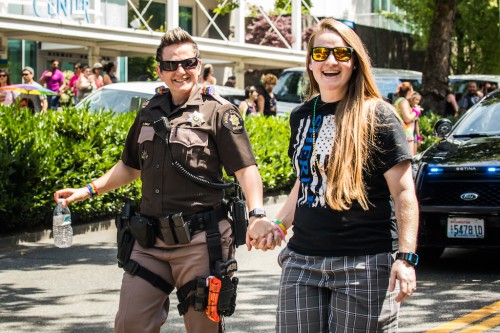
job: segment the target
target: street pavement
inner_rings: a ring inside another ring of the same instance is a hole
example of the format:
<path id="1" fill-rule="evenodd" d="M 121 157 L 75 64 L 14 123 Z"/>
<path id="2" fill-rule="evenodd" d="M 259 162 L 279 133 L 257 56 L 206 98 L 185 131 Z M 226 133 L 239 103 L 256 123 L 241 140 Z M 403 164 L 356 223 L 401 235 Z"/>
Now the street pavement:
<path id="1" fill-rule="evenodd" d="M 48 230 L 44 232 L 0 238 L 0 332 L 5 333 L 33 332 L 96 333 L 113 332 L 114 318 L 118 306 L 119 292 L 123 270 L 116 266 L 116 231 L 113 220 L 98 223 L 74 227 L 73 247 L 63 249 L 56 248 Z M 277 260 L 279 249 L 272 251 L 247 251 L 246 247 L 242 246 L 237 249 L 236 257 L 239 268 L 237 275 L 240 280 L 238 287 L 237 306 L 235 314 L 225 319 L 227 333 L 249 333 L 274 332 L 274 328 L 280 270 Z M 185 332 L 182 320 L 177 311 L 177 298 L 172 294 L 169 318 L 162 328 L 161 333 L 179 333 Z M 409 306 L 401 308 L 400 332 L 421 332 L 425 330 L 407 324 L 404 319 L 415 318 L 408 313 L 414 310 Z M 264 206 L 269 216 L 275 216 L 286 196 L 269 200 Z"/>
<path id="2" fill-rule="evenodd" d="M 55 247 L 49 231 L 33 234 L 24 234 L 6 238 L 0 238 L 0 332 L 5 333 L 34 332 L 74 332 L 96 333 L 113 332 L 114 318 L 118 306 L 119 292 L 123 270 L 116 266 L 116 230 L 113 220 L 93 224 L 74 227 L 73 247 L 61 249 Z M 237 307 L 234 315 L 225 319 L 226 331 L 237 333 L 262 332 L 274 332 L 276 300 L 280 274 L 280 268 L 276 260 L 279 249 L 265 252 L 253 250 L 249 252 L 244 245 L 237 249 L 236 259 L 240 270 L 236 273 L 240 280 L 238 287 Z M 177 299 L 174 292 L 171 298 L 169 318 L 162 328 L 161 332 L 178 333 L 185 332 L 182 320 L 177 311 Z M 282 196 L 266 203 L 265 208 L 269 216 L 274 216 L 284 199 Z"/>

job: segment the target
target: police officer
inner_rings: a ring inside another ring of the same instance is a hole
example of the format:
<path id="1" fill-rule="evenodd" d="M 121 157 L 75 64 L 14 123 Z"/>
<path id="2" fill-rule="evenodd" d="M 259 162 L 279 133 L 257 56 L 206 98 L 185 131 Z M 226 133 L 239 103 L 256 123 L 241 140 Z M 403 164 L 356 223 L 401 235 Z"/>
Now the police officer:
<path id="1" fill-rule="evenodd" d="M 181 213 L 187 220 L 191 216 L 200 216 L 188 243 L 169 245 L 164 238 L 157 236 L 152 247 L 143 247 L 136 241 L 130 258 L 146 269 L 159 276 L 178 289 L 194 279 L 209 276 L 211 272 L 209 253 L 207 249 L 207 234 L 203 229 L 208 222 L 201 217 L 213 213 L 217 216 L 223 260 L 234 257 L 234 246 L 231 226 L 226 214 L 219 214 L 224 193 L 223 189 L 207 186 L 202 182 L 196 181 L 172 166 L 173 161 L 182 166 L 190 175 L 209 183 L 221 183 L 223 166 L 228 174 L 234 174 L 242 188 L 247 202 L 252 230 L 252 238 L 268 237 L 272 243 L 274 224 L 266 218 L 263 209 L 263 198 L 262 183 L 242 119 L 236 107 L 207 89 L 198 86 L 198 79 L 202 65 L 197 45 L 189 34 L 179 27 L 165 33 L 157 50 L 156 58 L 158 62 L 156 70 L 159 77 L 169 89 L 161 89 L 139 112 L 128 134 L 121 160 L 105 174 L 84 187 L 77 189 L 65 189 L 55 192 L 54 199 L 65 198 L 67 204 L 110 191 L 130 183 L 141 176 L 142 184 L 141 215 L 155 222 L 162 217 Z M 139 276 L 125 272 L 122 281 L 119 309 L 115 321 L 115 332 L 159 332 L 162 324 L 166 321 L 169 309 L 169 294 Z M 187 332 L 219 332 L 220 324 L 209 319 L 204 311 L 195 311 L 190 307 L 183 316 Z M 158 121 L 169 131 L 158 134 Z"/>

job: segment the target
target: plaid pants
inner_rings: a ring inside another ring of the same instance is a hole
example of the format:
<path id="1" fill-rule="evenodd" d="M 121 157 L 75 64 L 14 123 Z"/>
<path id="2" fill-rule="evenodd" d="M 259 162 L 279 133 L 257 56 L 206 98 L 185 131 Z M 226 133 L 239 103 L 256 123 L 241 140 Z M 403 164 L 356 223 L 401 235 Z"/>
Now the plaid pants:
<path id="1" fill-rule="evenodd" d="M 276 333 L 291 333 L 354 332 L 358 333 L 373 332 L 397 332 L 399 304 L 394 300 L 400 289 L 397 284 L 395 292 L 389 293 L 389 284 L 390 270 L 394 259 L 391 253 L 383 253 L 374 255 L 335 257 L 303 256 L 286 247 L 280 254 L 278 259 L 282 269 L 276 325 Z"/>

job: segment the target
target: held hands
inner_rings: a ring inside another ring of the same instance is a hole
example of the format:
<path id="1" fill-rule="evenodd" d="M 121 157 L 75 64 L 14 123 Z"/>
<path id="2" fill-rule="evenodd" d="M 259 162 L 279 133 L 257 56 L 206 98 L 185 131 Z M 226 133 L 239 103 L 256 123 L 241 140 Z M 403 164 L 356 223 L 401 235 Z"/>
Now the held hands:
<path id="1" fill-rule="evenodd" d="M 263 251 L 269 250 L 273 250 L 276 246 L 280 246 L 282 241 L 284 241 L 284 234 L 274 222 L 265 217 L 260 218 L 256 217 L 251 217 L 250 220 L 246 238 L 246 244 L 249 251 L 253 248 L 264 250 Z"/>

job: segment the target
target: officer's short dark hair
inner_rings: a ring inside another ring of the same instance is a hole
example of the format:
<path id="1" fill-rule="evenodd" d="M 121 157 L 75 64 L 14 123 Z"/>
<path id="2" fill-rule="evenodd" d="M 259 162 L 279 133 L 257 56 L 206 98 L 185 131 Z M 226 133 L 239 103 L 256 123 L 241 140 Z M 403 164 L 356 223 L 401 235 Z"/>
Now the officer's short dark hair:
<path id="1" fill-rule="evenodd" d="M 164 48 L 171 45 L 182 44 L 192 44 L 194 52 L 196 57 L 199 57 L 200 55 L 197 45 L 190 34 L 181 28 L 178 27 L 173 29 L 169 30 L 162 36 L 160 44 L 157 49 L 156 56 L 156 61 L 163 61 L 162 56 L 162 52 Z"/>

